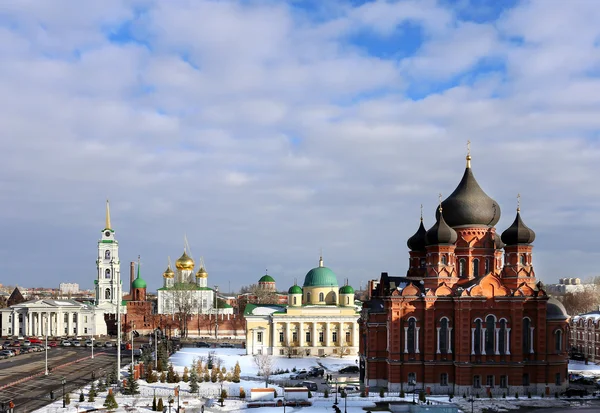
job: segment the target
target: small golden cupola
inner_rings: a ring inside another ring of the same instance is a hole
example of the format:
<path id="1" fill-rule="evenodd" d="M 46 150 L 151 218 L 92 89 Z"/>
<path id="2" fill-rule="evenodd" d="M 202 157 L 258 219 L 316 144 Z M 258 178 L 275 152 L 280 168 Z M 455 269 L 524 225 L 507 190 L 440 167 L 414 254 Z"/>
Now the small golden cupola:
<path id="1" fill-rule="evenodd" d="M 163 277 L 166 278 L 174 278 L 175 273 L 174 272 L 171 268 L 169 264 L 168 266 L 164 273 L 163 272 Z"/>
<path id="2" fill-rule="evenodd" d="M 200 266 L 200 267 L 197 273 L 196 274 L 196 278 L 207 278 L 208 276 L 208 274 L 204 267 L 205 266 Z"/>
<path id="3" fill-rule="evenodd" d="M 178 270 L 187 271 L 192 271 L 194 268 L 195 264 L 193 259 L 187 255 L 185 248 L 184 251 L 181 257 L 180 258 L 176 260 L 176 267 Z"/>

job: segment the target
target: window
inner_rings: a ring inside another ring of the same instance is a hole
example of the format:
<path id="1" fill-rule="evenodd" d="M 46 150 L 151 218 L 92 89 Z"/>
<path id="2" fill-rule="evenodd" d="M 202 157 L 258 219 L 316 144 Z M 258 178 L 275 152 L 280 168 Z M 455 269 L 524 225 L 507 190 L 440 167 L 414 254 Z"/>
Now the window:
<path id="1" fill-rule="evenodd" d="M 525 254 L 521 254 L 519 257 L 519 260 L 521 265 L 525 265 Z"/>
<path id="2" fill-rule="evenodd" d="M 555 333 L 555 350 L 558 354 L 559 353 L 562 351 L 562 330 L 557 330 Z"/>
<path id="3" fill-rule="evenodd" d="M 311 335 L 310 331 L 306 331 L 305 336 L 305 340 L 306 342 L 310 342 L 311 340 Z"/>
<path id="4" fill-rule="evenodd" d="M 531 325 L 530 320 L 529 318 L 524 318 L 523 321 L 523 332 L 522 336 L 523 350 L 523 354 L 527 354 L 530 353 L 531 345 L 531 336 L 530 329 Z"/>
<path id="5" fill-rule="evenodd" d="M 525 386 L 529 386 L 530 384 L 529 378 L 529 374 L 528 373 L 524 373 L 522 377 L 522 385 Z"/>
<path id="6" fill-rule="evenodd" d="M 442 255 L 441 257 L 441 261 L 442 265 L 447 265 L 447 259 L 446 255 Z"/>
<path id="7" fill-rule="evenodd" d="M 110 300 L 111 298 L 110 288 L 109 290 L 108 287 L 105 291 L 105 298 L 106 300 Z"/>
<path id="8" fill-rule="evenodd" d="M 12 322 L 12 315 L 9 315 L 8 320 L 9 323 Z"/>
<path id="9" fill-rule="evenodd" d="M 346 297 L 346 304 L 349 305 L 350 303 L 350 298 L 348 297 Z"/>
<path id="10" fill-rule="evenodd" d="M 473 265 L 473 275 L 474 277 L 478 277 L 479 275 L 479 263 L 480 263 L 479 259 L 473 259 L 472 263 Z"/>
<path id="11" fill-rule="evenodd" d="M 73 315 L 73 321 L 74 323 L 77 322 L 77 315 L 75 312 Z"/>
<path id="12" fill-rule="evenodd" d="M 106 269 L 105 272 L 105 278 L 110 278 L 110 269 Z"/>
<path id="13" fill-rule="evenodd" d="M 350 343 L 351 339 L 351 335 L 350 331 L 346 331 L 345 335 L 345 339 L 346 343 Z"/>
<path id="14" fill-rule="evenodd" d="M 459 260 L 459 275 L 462 277 L 466 276 L 466 261 L 464 258 Z"/>
<path id="15" fill-rule="evenodd" d="M 279 354 L 283 356 L 285 352 L 285 350 L 284 349 L 280 349 L 279 352 Z"/>
<path id="16" fill-rule="evenodd" d="M 106 250 L 105 253 L 105 259 L 110 259 L 110 250 Z"/>
<path id="17" fill-rule="evenodd" d="M 297 305 L 297 297 L 293 297 L 293 305 Z"/>
<path id="18" fill-rule="evenodd" d="M 68 323 L 68 314 L 64 314 L 64 323 Z"/>
<path id="19" fill-rule="evenodd" d="M 508 376 L 506 375 L 501 375 L 500 378 L 500 387 L 503 388 L 507 388 L 508 386 Z"/>
<path id="20" fill-rule="evenodd" d="M 442 373 L 440 376 L 440 386 L 447 386 L 448 384 L 448 374 L 446 373 Z"/>
<path id="21" fill-rule="evenodd" d="M 494 349 L 495 327 L 495 317 L 489 314 L 486 318 L 485 342 L 485 350 L 488 355 L 494 354 Z"/>
<path id="22" fill-rule="evenodd" d="M 293 342 L 297 342 L 298 340 L 298 334 L 295 330 L 293 333 L 292 331 L 292 340 Z"/>
<path id="23" fill-rule="evenodd" d="M 319 342 L 323 343 L 324 341 L 324 333 L 325 332 L 321 331 L 319 333 Z"/>
<path id="24" fill-rule="evenodd" d="M 475 375 L 474 377 L 473 375 L 473 387 L 476 388 L 481 388 L 481 377 L 479 375 Z"/>
<path id="25" fill-rule="evenodd" d="M 416 385 L 416 373 L 412 372 L 408 374 L 408 384 L 414 386 Z"/>
<path id="26" fill-rule="evenodd" d="M 499 350 L 500 354 L 504 355 L 506 352 L 506 319 L 505 321 L 504 319 L 500 321 L 499 342 Z"/>
<path id="27" fill-rule="evenodd" d="M 8 333 L 9 335 L 12 334 L 12 329 L 10 326 L 8 329 Z"/>
<path id="28" fill-rule="evenodd" d="M 486 380 L 486 386 L 489 387 L 493 388 L 494 386 L 494 376 L 492 375 L 487 375 Z"/>
<path id="29" fill-rule="evenodd" d="M 23 322 L 23 314 L 19 314 L 18 320 L 20 321 L 18 322 Z"/>
<path id="30" fill-rule="evenodd" d="M 263 341 L 263 333 L 261 332 L 257 332 L 257 341 L 258 343 L 262 343 Z"/>
<path id="31" fill-rule="evenodd" d="M 306 298 L 307 296 L 307 303 L 310 303 L 311 301 L 311 294 L 312 293 L 308 292 Z"/>
<path id="32" fill-rule="evenodd" d="M 474 351 L 472 351 L 476 354 L 481 354 L 481 320 L 476 320 L 475 324 L 474 341 Z"/>
<path id="33" fill-rule="evenodd" d="M 408 346 L 407 344 L 408 352 L 410 353 L 414 353 L 415 351 L 415 340 L 416 326 L 416 322 L 415 318 L 411 318 L 410 320 L 409 318 L 409 326 L 407 332 L 407 340 Z"/>
<path id="34" fill-rule="evenodd" d="M 447 354 L 448 352 L 448 318 L 444 318 L 441 320 L 439 333 L 440 337 L 439 336 L 440 349 L 439 349 L 442 354 Z"/>
<path id="35" fill-rule="evenodd" d="M 485 274 L 488 274 L 490 271 L 490 259 L 488 258 L 486 258 L 484 262 L 484 270 Z"/>
<path id="36" fill-rule="evenodd" d="M 84 316 L 84 322 L 87 323 L 88 321 L 88 316 Z"/>
<path id="37" fill-rule="evenodd" d="M 321 293 L 319 293 L 319 301 L 322 302 L 324 301 L 324 295 L 321 291 Z"/>
<path id="38" fill-rule="evenodd" d="M 88 329 L 86 328 L 84 328 L 84 334 L 87 334 L 88 333 Z"/>
<path id="39" fill-rule="evenodd" d="M 281 331 L 279 333 L 279 342 L 282 343 L 284 342 L 284 333 L 285 332 Z"/>
<path id="40" fill-rule="evenodd" d="M 555 376 L 555 383 L 558 387 L 559 386 L 562 384 L 561 381 L 561 375 L 560 373 L 556 373 Z"/>
<path id="41" fill-rule="evenodd" d="M 337 331 L 333 331 L 332 334 L 332 341 L 335 343 L 337 343 Z"/>

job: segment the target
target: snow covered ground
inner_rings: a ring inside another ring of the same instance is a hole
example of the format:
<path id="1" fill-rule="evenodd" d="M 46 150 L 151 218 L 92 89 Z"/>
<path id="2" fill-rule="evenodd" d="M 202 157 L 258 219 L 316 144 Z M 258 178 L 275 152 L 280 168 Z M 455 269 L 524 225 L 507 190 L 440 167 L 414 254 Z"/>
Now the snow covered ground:
<path id="1" fill-rule="evenodd" d="M 220 383 L 201 383 L 199 394 L 189 394 L 189 385 L 182 382 L 178 384 L 160 383 L 149 384 L 140 379 L 140 394 L 135 396 L 116 395 L 119 408 L 114 412 L 150 412 L 153 396 L 162 397 L 165 406 L 168 407 L 168 399 L 174 395 L 176 386 L 180 387 L 179 403 L 188 412 L 199 412 L 201 406 L 206 398 L 216 398 L 221 389 Z M 224 383 L 223 387 L 230 395 L 239 394 L 240 387 L 245 389 L 248 399 L 252 387 L 263 387 L 264 383 L 258 375 L 252 356 L 245 355 L 245 350 L 235 349 L 216 349 L 184 348 L 171 357 L 171 361 L 178 372 L 183 372 L 184 367 L 189 367 L 195 359 L 208 357 L 209 351 L 215 351 L 215 355 L 221 360 L 222 365 L 229 370 L 239 361 L 244 379 L 239 383 Z M 345 366 L 356 365 L 355 357 L 336 358 L 307 357 L 299 358 L 273 357 L 273 369 L 289 370 L 306 368 L 321 365 L 330 372 L 334 372 Z M 472 411 L 479 413 L 482 408 L 495 406 L 501 411 L 507 411 L 524 407 L 570 407 L 568 402 L 551 398 L 535 397 L 531 399 L 522 398 L 518 399 L 511 398 L 501 399 L 476 399 Z M 107 392 L 98 395 L 95 402 L 79 402 L 79 391 L 71 392 L 71 403 L 66 410 L 62 408 L 62 401 L 58 400 L 37 412 L 41 413 L 72 412 L 96 409 L 102 409 Z M 380 401 L 412 402 L 412 394 L 400 399 L 397 393 L 383 399 L 373 392 L 369 398 L 360 398 L 358 394 L 353 394 L 348 397 L 347 413 L 363 413 Z M 224 407 L 216 406 L 204 409 L 206 412 L 223 413 L 233 413 L 247 410 L 246 402 L 228 398 Z M 313 405 L 308 412 L 313 413 L 332 413 L 333 395 L 326 399 L 321 394 L 311 400 Z M 571 362 L 569 366 L 569 372 L 582 372 L 588 375 L 600 374 L 600 366 L 590 364 Z M 471 404 L 465 399 L 459 397 L 453 399 L 453 403 L 457 404 L 462 411 L 471 412 Z M 432 396 L 427 399 L 434 403 L 445 404 L 449 402 L 447 396 Z M 273 408 L 253 408 L 250 413 L 274 413 L 282 410 Z M 308 408 L 287 407 L 286 412 L 297 413 Z M 177 406 L 177 397 L 173 397 L 172 412 Z M 82 390 L 87 401 L 89 385 Z M 269 386 L 275 388 L 281 396 L 284 390 L 277 386 Z M 276 375 L 272 378 L 286 378 L 290 375 Z M 126 367 L 121 374 L 126 375 Z M 341 408 L 344 408 L 342 400 Z"/>
<path id="2" fill-rule="evenodd" d="M 575 361 L 571 360 L 568 366 L 569 373 L 579 373 L 585 376 L 596 375 L 600 375 L 600 366 L 592 363 L 586 365 L 584 362 Z"/>

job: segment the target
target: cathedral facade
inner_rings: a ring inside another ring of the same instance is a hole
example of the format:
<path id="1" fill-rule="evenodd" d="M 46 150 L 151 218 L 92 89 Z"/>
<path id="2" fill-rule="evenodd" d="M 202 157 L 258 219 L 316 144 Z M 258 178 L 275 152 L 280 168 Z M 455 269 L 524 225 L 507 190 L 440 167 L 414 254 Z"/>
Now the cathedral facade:
<path id="1" fill-rule="evenodd" d="M 367 386 L 384 386 L 393 391 L 408 391 L 422 390 L 430 394 L 441 394 L 490 396 L 540 394 L 549 395 L 564 391 L 568 385 L 567 356 L 568 315 L 559 301 L 548 297 L 541 284 L 536 279 L 532 261 L 534 231 L 525 225 L 518 207 L 514 223 L 499 235 L 495 227 L 500 218 L 500 206 L 483 191 L 475 179 L 468 154 L 466 169 L 457 189 L 436 208 L 435 223 L 429 230 L 425 229 L 422 216 L 418 231 L 408 240 L 409 266 L 406 276 L 390 276 L 386 273 L 376 282 L 369 301 L 365 302 L 359 323 L 361 331 L 360 350 L 361 381 Z"/>

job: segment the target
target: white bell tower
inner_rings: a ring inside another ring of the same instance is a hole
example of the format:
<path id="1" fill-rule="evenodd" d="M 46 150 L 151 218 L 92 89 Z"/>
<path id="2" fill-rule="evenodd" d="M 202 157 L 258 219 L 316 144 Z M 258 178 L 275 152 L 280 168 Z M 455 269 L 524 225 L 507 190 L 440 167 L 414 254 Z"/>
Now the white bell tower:
<path id="1" fill-rule="evenodd" d="M 109 312 L 117 313 L 117 306 L 120 305 L 122 298 L 122 292 L 120 274 L 120 261 L 118 251 L 118 242 L 115 238 L 115 232 L 111 227 L 109 205 L 108 199 L 106 205 L 106 220 L 105 227 L 102 231 L 102 238 L 98 241 L 97 270 L 97 279 L 95 282 L 96 302 L 97 306 L 109 309 Z"/>

